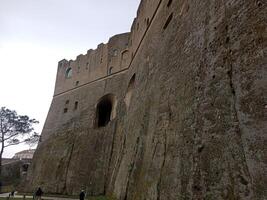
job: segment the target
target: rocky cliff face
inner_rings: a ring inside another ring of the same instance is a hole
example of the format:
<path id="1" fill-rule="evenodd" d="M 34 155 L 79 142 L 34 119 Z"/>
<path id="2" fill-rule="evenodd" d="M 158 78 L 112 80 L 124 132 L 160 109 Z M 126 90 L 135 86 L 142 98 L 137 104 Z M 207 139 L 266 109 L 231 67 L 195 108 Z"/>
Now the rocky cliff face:
<path id="1" fill-rule="evenodd" d="M 48 139 L 40 143 L 34 157 L 31 174 L 28 178 L 30 186 L 42 185 L 46 192 L 74 194 L 84 187 L 91 195 L 106 194 L 115 196 L 121 200 L 141 200 L 214 199 L 223 200 L 234 199 L 265 200 L 267 195 L 267 179 L 266 140 L 267 124 L 266 120 L 267 104 L 266 100 L 267 88 L 267 62 L 266 58 L 267 44 L 267 6 L 265 1 L 218 0 L 189 1 L 185 0 L 161 0 L 158 5 L 156 12 L 149 20 L 148 26 L 128 69 L 124 72 L 95 82 L 54 97 L 49 114 L 54 115 L 59 119 L 57 124 L 50 124 L 51 135 Z M 112 108 L 113 116 L 108 124 L 102 127 L 96 127 L 97 103 L 106 94 L 113 94 Z M 79 101 L 78 109 L 70 113 L 62 114 L 64 105 L 67 98 L 70 102 Z M 142 1 L 141 6 L 145 5 L 147 1 Z"/>

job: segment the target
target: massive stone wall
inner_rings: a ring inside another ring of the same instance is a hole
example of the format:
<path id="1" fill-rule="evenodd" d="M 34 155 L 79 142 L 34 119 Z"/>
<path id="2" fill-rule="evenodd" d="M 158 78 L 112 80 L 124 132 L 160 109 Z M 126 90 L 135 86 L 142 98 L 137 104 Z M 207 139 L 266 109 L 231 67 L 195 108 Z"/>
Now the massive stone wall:
<path id="1" fill-rule="evenodd" d="M 91 195 L 106 194 L 115 196 L 121 200 L 219 199 L 246 199 L 265 200 L 267 195 L 266 124 L 266 95 L 267 91 L 266 57 L 267 35 L 266 31 L 267 7 L 265 1 L 221 0 L 206 0 L 202 1 L 182 0 L 161 0 L 157 1 L 143 0 L 138 10 L 138 14 L 133 24 L 127 45 L 122 52 L 128 52 L 130 60 L 113 62 L 118 72 L 101 78 L 75 88 L 62 85 L 60 91 L 55 93 L 43 132 L 44 139 L 39 145 L 34 157 L 28 188 L 41 185 L 46 192 L 56 193 L 75 194 L 83 187 Z M 113 114 L 110 122 L 104 127 L 96 127 L 98 101 L 107 94 L 113 94 Z M 75 102 L 79 102 L 78 107 L 74 109 Z M 123 61 L 124 67 L 117 67 Z M 109 49 L 104 44 L 103 49 Z M 64 113 L 66 106 L 69 110 Z"/>

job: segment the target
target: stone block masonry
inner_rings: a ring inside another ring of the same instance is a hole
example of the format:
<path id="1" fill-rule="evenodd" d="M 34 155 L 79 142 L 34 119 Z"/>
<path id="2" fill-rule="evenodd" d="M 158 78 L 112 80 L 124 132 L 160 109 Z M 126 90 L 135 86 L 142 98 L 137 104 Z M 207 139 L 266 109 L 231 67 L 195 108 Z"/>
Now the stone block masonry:
<path id="1" fill-rule="evenodd" d="M 265 200 L 267 196 L 267 177 L 266 142 L 267 124 L 266 120 L 267 68 L 266 56 L 267 38 L 267 6 L 265 1 L 224 0 L 205 0 L 201 1 L 185 0 L 142 0 L 130 32 L 112 37 L 107 44 L 100 44 L 96 50 L 89 50 L 86 55 L 79 55 L 75 61 L 63 60 L 59 62 L 54 96 L 42 134 L 42 142 L 38 145 L 25 189 L 29 191 L 40 184 L 48 193 L 77 194 L 81 189 L 85 189 L 89 195 L 106 195 L 113 196 L 120 200 L 162 200 L 209 199 L 224 200 L 228 199 L 257 200 Z"/>

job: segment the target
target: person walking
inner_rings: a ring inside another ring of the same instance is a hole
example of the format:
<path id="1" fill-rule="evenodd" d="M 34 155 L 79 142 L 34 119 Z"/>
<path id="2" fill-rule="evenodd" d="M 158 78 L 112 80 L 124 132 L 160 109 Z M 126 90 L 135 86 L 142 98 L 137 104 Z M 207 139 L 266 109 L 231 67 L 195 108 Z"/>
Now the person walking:
<path id="1" fill-rule="evenodd" d="M 43 195 L 43 192 L 41 188 L 39 186 L 36 192 L 35 191 L 35 196 L 37 200 L 41 200 L 41 196 Z"/>
<path id="2" fill-rule="evenodd" d="M 10 195 L 13 199 L 15 192 L 13 189 L 10 194 Z"/>
<path id="3" fill-rule="evenodd" d="M 81 190 L 80 195 L 79 193 L 79 198 L 80 200 L 84 200 L 85 198 L 85 194 L 84 190 Z"/>

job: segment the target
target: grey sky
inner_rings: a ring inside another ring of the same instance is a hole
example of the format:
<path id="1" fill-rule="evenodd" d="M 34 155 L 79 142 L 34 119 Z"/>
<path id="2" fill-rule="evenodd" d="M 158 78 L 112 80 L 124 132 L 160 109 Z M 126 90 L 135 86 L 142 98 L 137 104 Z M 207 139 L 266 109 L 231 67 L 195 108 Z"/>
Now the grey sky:
<path id="1" fill-rule="evenodd" d="M 121 33 L 129 31 L 137 10 L 140 0 L 78 0 L 74 1 L 66 0 L 0 0 L 0 68 L 1 72 L 0 83 L 1 88 L 0 99 L 0 107 L 5 106 L 11 109 L 17 110 L 19 114 L 26 114 L 39 120 L 41 124 L 35 128 L 40 132 L 49 108 L 52 98 L 58 61 L 64 58 L 69 59 L 75 59 L 78 54 L 85 54 L 88 49 L 95 48 L 100 43 L 106 43 L 111 36 Z M 18 151 L 28 147 L 20 146 L 7 149 L 4 155 L 9 157 Z"/>

